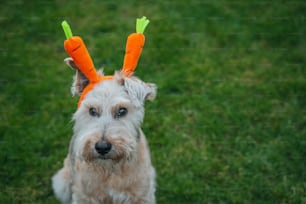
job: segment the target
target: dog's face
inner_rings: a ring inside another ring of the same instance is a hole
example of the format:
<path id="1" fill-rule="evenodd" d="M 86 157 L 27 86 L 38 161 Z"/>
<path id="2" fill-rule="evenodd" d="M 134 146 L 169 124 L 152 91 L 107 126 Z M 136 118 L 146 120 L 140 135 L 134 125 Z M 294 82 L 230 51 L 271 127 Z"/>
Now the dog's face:
<path id="1" fill-rule="evenodd" d="M 140 128 L 144 115 L 144 104 L 146 100 L 154 100 L 156 93 L 156 86 L 153 84 L 146 83 L 135 77 L 126 77 L 120 73 L 116 72 L 113 79 L 103 81 L 95 86 L 86 96 L 81 105 L 75 113 L 73 117 L 74 123 L 74 135 L 71 143 L 71 147 L 70 151 L 79 159 L 89 162 L 93 162 L 103 160 L 114 160 L 118 161 L 122 159 L 128 160 L 133 158 L 133 154 L 136 150 L 140 135 Z M 79 95 L 84 88 L 80 84 L 86 85 L 84 76 L 77 74 L 72 90 L 76 91 Z M 83 80 L 79 83 L 77 80 Z"/>

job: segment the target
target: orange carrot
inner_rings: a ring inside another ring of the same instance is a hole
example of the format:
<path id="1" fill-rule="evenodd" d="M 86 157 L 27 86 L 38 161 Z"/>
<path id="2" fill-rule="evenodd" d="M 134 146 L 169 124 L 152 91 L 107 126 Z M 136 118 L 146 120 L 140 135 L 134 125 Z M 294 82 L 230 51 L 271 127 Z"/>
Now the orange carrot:
<path id="1" fill-rule="evenodd" d="M 107 76 L 99 76 L 97 73 L 92 60 L 84 43 L 82 39 L 78 36 L 72 36 L 72 33 L 69 24 L 65 21 L 63 21 L 62 24 L 66 37 L 67 38 L 64 43 L 64 47 L 67 53 L 70 55 L 81 72 L 89 79 L 90 83 L 86 86 L 82 92 L 78 103 L 78 107 L 80 107 L 81 103 L 87 94 L 96 84 L 102 80 L 112 78 L 112 75 L 111 77 Z"/>
<path id="2" fill-rule="evenodd" d="M 136 24 L 136 33 L 134 33 L 130 34 L 127 40 L 125 53 L 123 67 L 123 72 L 124 72 L 126 76 L 130 76 L 134 71 L 136 67 L 144 45 L 145 41 L 145 37 L 143 33 L 146 27 L 149 23 L 149 20 L 145 17 L 140 18 L 142 19 L 137 19 Z"/>
<path id="3" fill-rule="evenodd" d="M 64 41 L 64 47 L 66 51 L 72 58 L 82 73 L 92 82 L 94 82 L 98 80 L 96 71 L 92 60 L 85 45 L 83 41 L 80 37 L 76 36 L 74 36 Z"/>
<path id="4" fill-rule="evenodd" d="M 98 76 L 95 69 L 93 62 L 83 41 L 79 36 L 72 36 L 72 33 L 70 28 L 67 22 L 63 21 L 62 25 L 65 32 L 67 38 L 64 43 L 64 47 L 66 51 L 72 58 L 80 70 L 91 82 L 95 82 L 98 80 Z"/>

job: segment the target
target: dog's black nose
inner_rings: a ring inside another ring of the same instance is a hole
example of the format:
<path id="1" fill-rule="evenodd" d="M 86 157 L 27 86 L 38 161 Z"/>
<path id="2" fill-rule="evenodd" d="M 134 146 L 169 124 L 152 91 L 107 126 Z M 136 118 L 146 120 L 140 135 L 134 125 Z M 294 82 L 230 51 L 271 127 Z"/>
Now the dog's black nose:
<path id="1" fill-rule="evenodd" d="M 95 146 L 96 151 L 100 154 L 103 155 L 107 154 L 111 149 L 112 148 L 112 144 L 108 142 L 102 142 L 100 141 L 96 143 Z"/>

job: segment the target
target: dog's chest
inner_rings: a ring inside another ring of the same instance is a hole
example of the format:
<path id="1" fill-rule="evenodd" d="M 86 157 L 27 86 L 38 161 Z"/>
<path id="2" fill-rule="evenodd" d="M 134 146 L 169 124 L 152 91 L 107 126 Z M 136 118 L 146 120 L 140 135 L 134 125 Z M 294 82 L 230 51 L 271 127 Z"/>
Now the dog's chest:
<path id="1" fill-rule="evenodd" d="M 76 169 L 74 178 L 73 185 L 74 192 L 82 192 L 82 194 L 87 196 L 87 199 L 91 200 L 95 200 L 99 203 L 120 203 L 131 199 L 135 193 L 134 190 L 137 185 L 137 181 L 135 184 L 135 175 L 131 174 L 129 170 L 125 169 L 124 171 L 117 169 L 119 168 L 101 169 L 97 170 L 89 169 L 85 170 L 85 167 L 79 164 L 77 169 Z"/>

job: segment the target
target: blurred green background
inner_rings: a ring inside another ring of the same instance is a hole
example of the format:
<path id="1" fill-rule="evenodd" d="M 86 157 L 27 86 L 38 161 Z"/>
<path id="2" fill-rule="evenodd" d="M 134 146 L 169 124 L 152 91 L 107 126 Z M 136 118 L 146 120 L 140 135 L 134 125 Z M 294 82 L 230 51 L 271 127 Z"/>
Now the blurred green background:
<path id="1" fill-rule="evenodd" d="M 57 203 L 52 191 L 50 178 L 60 168 L 67 152 L 72 130 L 71 116 L 76 109 L 77 98 L 71 98 L 70 91 L 73 73 L 62 61 L 67 56 L 63 48 L 64 35 L 60 24 L 65 18 L 70 24 L 74 34 L 82 36 L 87 45 L 97 67 L 104 67 L 106 74 L 111 74 L 122 66 L 126 37 L 134 30 L 136 17 L 146 16 L 152 21 L 146 31 L 146 44 L 135 74 L 145 81 L 156 83 L 159 87 L 157 100 L 146 105 L 146 116 L 143 127 L 150 144 L 153 163 L 157 171 L 157 203 L 306 203 L 306 159 L 306 108 L 305 25 L 306 2 L 301 0 L 284 1 L 274 0 L 269 1 L 191 0 L 167 1 L 163 0 L 145 1 L 127 0 L 84 1 L 36 1 L 15 0 L 1 2 L 0 13 L 0 153 L 0 203 Z"/>

